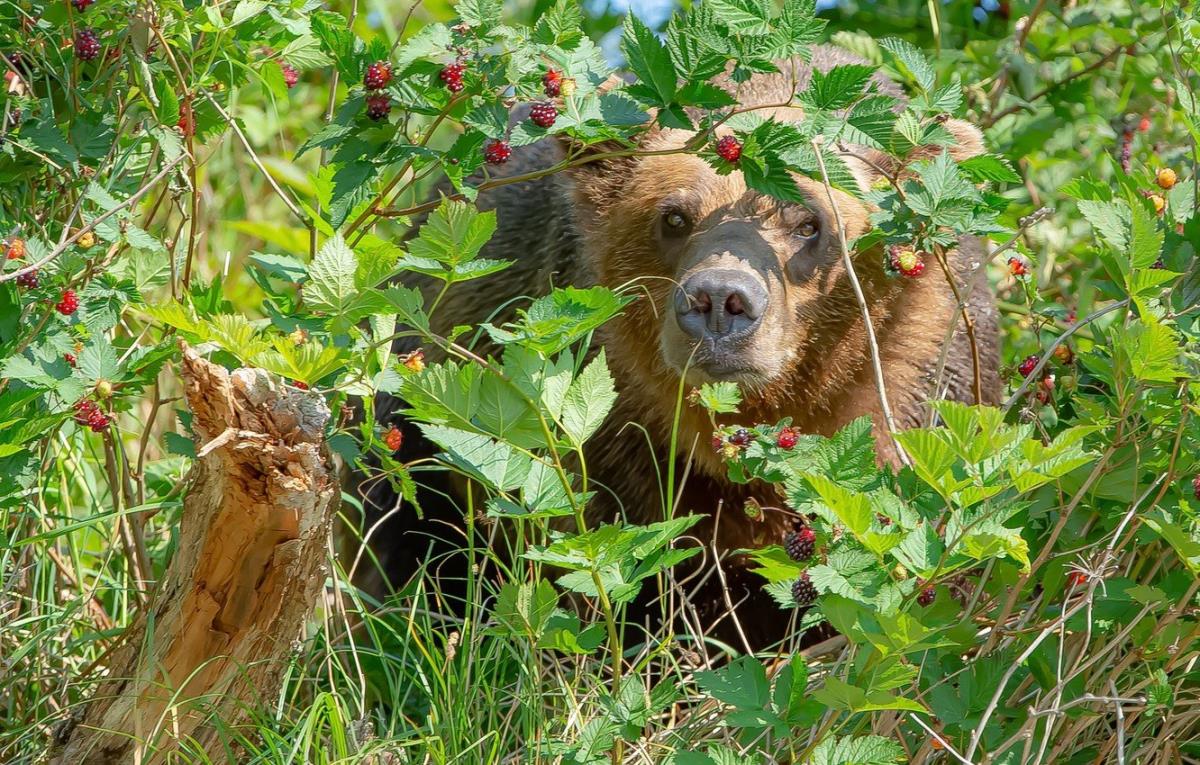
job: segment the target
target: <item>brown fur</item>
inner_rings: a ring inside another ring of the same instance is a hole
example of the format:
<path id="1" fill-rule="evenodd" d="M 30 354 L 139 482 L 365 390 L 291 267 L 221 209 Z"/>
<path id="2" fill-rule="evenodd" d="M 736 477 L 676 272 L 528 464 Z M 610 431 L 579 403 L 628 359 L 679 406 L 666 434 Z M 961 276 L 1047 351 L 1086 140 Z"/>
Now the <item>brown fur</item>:
<path id="1" fill-rule="evenodd" d="M 619 513 L 633 523 L 662 519 L 664 461 L 678 460 L 677 476 L 692 461 L 679 510 L 709 517 L 695 535 L 725 551 L 779 541 L 790 526 L 783 514 L 769 512 L 761 522 L 748 520 L 741 508 L 751 494 L 771 505 L 778 498 L 761 496 L 765 487 L 736 485 L 725 479 L 725 468 L 709 445 L 711 429 L 706 413 L 684 406 L 676 455 L 669 455 L 671 424 L 688 349 L 673 322 L 672 295 L 688 257 L 693 265 L 720 262 L 746 268 L 750 257 L 739 251 L 724 251 L 709 229 L 736 231 L 755 249 L 758 273 L 768 283 L 773 309 L 746 356 L 757 371 L 739 376 L 746 402 L 729 423 L 773 423 L 787 416 L 804 432 L 829 435 L 863 414 L 874 418 L 880 459 L 893 462 L 896 456 L 884 429 L 860 311 L 842 264 L 832 209 L 822 183 L 798 177 L 807 205 L 784 204 L 747 190 L 739 172 L 720 177 L 699 157 L 672 155 L 611 160 L 584 165 L 573 173 L 500 187 L 479 197 L 480 208 L 498 211 L 498 231 L 483 256 L 517 261 L 507 272 L 451 290 L 435 316 L 435 329 L 510 319 L 516 306 L 556 285 L 635 286 L 642 296 L 598 333 L 619 389 L 616 407 L 587 450 L 589 472 L 600 493 L 589 521 L 611 520 Z M 957 308 L 942 271 L 931 258 L 919 280 L 887 278 L 878 251 L 855 254 L 855 269 L 867 296 L 892 409 L 899 427 L 913 427 L 925 420 L 941 345 Z M 962 292 L 968 293 L 982 355 L 984 403 L 995 403 L 999 397 L 997 318 L 982 272 L 983 246 L 972 238 L 949 256 Z M 742 105 L 778 104 L 809 78 L 809 65 L 799 60 L 785 64 L 785 74 L 757 77 L 736 89 Z M 672 253 L 654 232 L 667 201 L 689 207 L 698 233 Z M 948 355 L 946 397 L 971 402 L 971 357 L 960 327 Z M 546 167 L 565 156 L 559 143 L 548 140 L 520 150 L 500 172 L 507 176 Z M 867 231 L 869 210 L 853 196 L 833 192 L 850 240 Z M 959 143 L 951 152 L 960 159 L 983 150 L 978 130 L 953 120 L 946 124 Z M 652 131 L 642 146 L 649 150 L 679 147 L 690 135 L 680 130 Z M 824 46 L 814 52 L 813 65 L 822 69 L 856 60 L 846 52 Z M 816 219 L 818 240 L 797 246 L 792 233 L 800 222 Z M 877 173 L 866 162 L 846 158 L 865 185 Z M 685 389 L 708 378 L 694 368 L 687 375 Z M 799 109 L 775 110 L 779 118 L 798 119 Z M 896 93 L 895 85 L 880 79 L 879 89 Z M 711 523 L 721 506 L 719 525 Z"/>

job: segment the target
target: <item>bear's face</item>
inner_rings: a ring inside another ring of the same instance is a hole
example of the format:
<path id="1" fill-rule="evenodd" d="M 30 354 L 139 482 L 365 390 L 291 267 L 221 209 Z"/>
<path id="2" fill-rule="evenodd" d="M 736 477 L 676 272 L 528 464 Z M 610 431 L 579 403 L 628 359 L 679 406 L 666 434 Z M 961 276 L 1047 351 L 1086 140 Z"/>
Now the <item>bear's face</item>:
<path id="1" fill-rule="evenodd" d="M 851 323 L 858 307 L 844 296 L 845 281 L 836 222 L 824 184 L 797 177 L 805 202 L 783 202 L 748 188 L 739 172 L 721 175 L 697 156 L 670 154 L 612 163 L 578 180 L 588 263 L 599 283 L 614 288 L 633 286 L 651 299 L 636 302 L 621 321 L 625 335 L 635 334 L 643 356 L 653 354 L 653 368 L 640 367 L 652 377 L 683 378 L 690 385 L 722 380 L 736 381 L 748 398 L 778 398 L 792 390 L 796 371 L 822 352 L 816 340 L 820 328 Z M 848 194 L 833 192 L 849 241 L 866 231 L 868 209 Z M 642 145 L 646 151 L 661 151 L 682 146 L 691 134 L 672 130 L 658 132 Z"/>

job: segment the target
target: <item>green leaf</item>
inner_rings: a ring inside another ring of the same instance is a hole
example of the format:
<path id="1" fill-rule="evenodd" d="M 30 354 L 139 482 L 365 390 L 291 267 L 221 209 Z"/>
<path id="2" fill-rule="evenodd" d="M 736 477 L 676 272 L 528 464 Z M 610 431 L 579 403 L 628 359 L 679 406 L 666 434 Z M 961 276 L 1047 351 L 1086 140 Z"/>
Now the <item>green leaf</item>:
<path id="1" fill-rule="evenodd" d="M 563 404 L 561 419 L 564 430 L 569 434 L 576 444 L 581 444 L 596 431 L 607 415 L 616 399 L 616 393 L 612 376 L 606 364 L 605 352 L 602 348 L 597 355 L 581 372 L 567 390 Z"/>
<path id="2" fill-rule="evenodd" d="M 810 759 L 811 765 L 890 765 L 902 760 L 905 755 L 904 749 L 895 742 L 880 736 L 870 735 L 855 738 L 830 736 L 822 741 L 813 751 Z"/>
<path id="3" fill-rule="evenodd" d="M 701 406 L 708 411 L 720 414 L 734 413 L 738 412 L 738 406 L 742 400 L 741 394 L 736 382 L 730 381 L 720 381 L 713 383 L 703 383 L 698 390 L 698 401 Z"/>
<path id="4" fill-rule="evenodd" d="M 925 707 L 917 702 L 890 694 L 884 691 L 869 692 L 841 680 L 833 675 L 826 677 L 824 686 L 811 694 L 815 699 L 829 707 L 854 713 L 887 710 L 897 710 L 919 712 L 926 712 Z"/>
<path id="5" fill-rule="evenodd" d="M 354 57 L 356 39 L 350 29 L 345 17 L 337 13 L 326 11 L 317 11 L 310 14 L 310 25 L 314 34 L 319 41 L 323 51 L 333 59 L 340 74 L 350 82 L 357 82 L 359 78 L 358 64 Z"/>
<path id="6" fill-rule="evenodd" d="M 325 242 L 309 266 L 308 271 L 309 278 L 304 287 L 304 299 L 310 308 L 327 313 L 336 318 L 345 318 L 348 310 L 359 297 L 354 278 L 359 264 L 340 233 Z"/>
<path id="7" fill-rule="evenodd" d="M 444 199 L 439 206 L 419 229 L 417 238 L 409 243 L 409 252 L 411 256 L 454 266 L 475 259 L 496 230 L 496 215 L 494 211 L 480 212 L 471 204 L 456 200 Z"/>
<path id="8" fill-rule="evenodd" d="M 879 43 L 882 48 L 893 54 L 901 66 L 901 72 L 909 75 L 922 90 L 929 91 L 933 89 L 935 76 L 933 68 L 920 50 L 907 41 L 897 38 L 886 38 Z"/>
<path id="9" fill-rule="evenodd" d="M 652 105 L 665 106 L 671 103 L 674 99 L 677 87 L 677 75 L 670 55 L 666 47 L 652 31 L 631 12 L 627 15 L 622 36 L 622 51 L 625 55 L 630 69 L 646 87 L 642 92 L 648 91 L 653 94 Z"/>
<path id="10" fill-rule="evenodd" d="M 770 691 L 765 669 L 760 661 L 751 656 L 742 656 L 720 670 L 697 672 L 695 676 L 696 683 L 699 688 L 713 698 L 741 710 L 760 710 L 770 703 Z"/>
<path id="11" fill-rule="evenodd" d="M 843 108 L 848 106 L 861 96 L 875 69 L 871 66 L 859 64 L 834 66 L 826 72 L 814 71 L 808 88 L 800 94 L 800 101 L 812 109 L 821 110 L 834 110 Z"/>
<path id="12" fill-rule="evenodd" d="M 475 27 L 482 32 L 487 32 L 501 22 L 502 6 L 501 0 L 460 0 L 454 7 L 462 21 L 470 26 Z"/>
<path id="13" fill-rule="evenodd" d="M 517 583 L 506 583 L 498 594 L 493 613 L 500 625 L 513 635 L 527 637 L 535 642 L 540 639 L 551 617 L 557 608 L 558 594 L 547 580 L 540 580 L 535 584 L 525 582 Z"/>
<path id="14" fill-rule="evenodd" d="M 1146 269 L 1153 265 L 1161 256 L 1164 237 L 1163 232 L 1159 229 L 1156 219 L 1141 205 L 1136 205 L 1131 208 L 1132 213 L 1130 243 L 1130 261 L 1133 269 Z"/>
<path id="15" fill-rule="evenodd" d="M 1006 158 L 993 154 L 983 154 L 959 162 L 959 168 L 976 182 L 985 181 L 1013 183 L 1021 183 L 1021 178 Z"/>
<path id="16" fill-rule="evenodd" d="M 772 33 L 771 12 L 773 4 L 759 0 L 707 0 L 715 15 L 733 34 L 757 37 Z"/>

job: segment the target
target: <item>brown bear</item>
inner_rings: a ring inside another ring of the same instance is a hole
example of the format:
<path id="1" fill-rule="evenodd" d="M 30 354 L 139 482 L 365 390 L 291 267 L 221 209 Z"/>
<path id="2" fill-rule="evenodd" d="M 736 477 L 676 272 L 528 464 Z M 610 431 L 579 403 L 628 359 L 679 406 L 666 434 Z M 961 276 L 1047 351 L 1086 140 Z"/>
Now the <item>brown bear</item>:
<path id="1" fill-rule="evenodd" d="M 787 416 L 802 433 L 831 434 L 862 414 L 873 418 L 880 459 L 895 463 L 896 454 L 882 418 L 863 317 L 843 264 L 835 216 L 824 184 L 797 176 L 805 203 L 785 203 L 748 189 L 740 173 L 720 175 L 698 156 L 672 154 L 611 159 L 583 164 L 572 171 L 499 187 L 479 195 L 479 207 L 497 211 L 498 230 L 482 256 L 516 261 L 507 271 L 451 290 L 436 313 L 434 331 L 445 332 L 455 325 L 508 321 L 514 309 L 556 285 L 636 286 L 641 297 L 597 333 L 597 344 L 604 347 L 620 395 L 613 411 L 586 450 L 589 473 L 598 490 L 589 522 L 610 521 L 619 513 L 635 524 L 662 519 L 664 460 L 678 461 L 676 475 L 685 476 L 678 512 L 703 514 L 708 520 L 691 533 L 721 553 L 778 542 L 791 527 L 786 515 L 772 512 L 755 521 L 742 512 L 745 501 L 770 489 L 731 483 L 719 456 L 710 448 L 711 426 L 707 413 L 685 405 L 675 454 L 670 454 L 672 421 L 683 375 L 685 389 L 707 381 L 736 380 L 745 400 L 730 422 L 771 424 Z M 941 392 L 932 388 L 944 340 L 958 307 L 941 270 L 931 259 L 920 279 L 893 279 L 885 273 L 880 251 L 855 253 L 854 267 L 868 303 L 891 407 L 898 428 L 917 426 L 928 417 L 925 401 L 938 395 L 974 404 L 971 354 L 960 326 L 948 351 Z M 949 256 L 962 293 L 968 294 L 982 363 L 983 404 L 999 398 L 997 314 L 983 273 L 984 243 L 970 238 Z M 806 87 L 812 69 L 862 61 L 837 47 L 817 46 L 810 61 L 781 61 L 779 74 L 758 75 L 737 89 L 742 106 L 779 104 Z M 568 147 L 548 139 L 516 151 L 500 175 L 523 174 L 561 162 Z M 869 208 L 850 194 L 832 192 L 849 241 L 867 231 Z M 949 151 L 958 159 L 983 152 L 979 130 L 951 119 L 945 125 L 958 142 Z M 682 147 L 691 132 L 654 128 L 640 144 L 647 151 Z M 865 189 L 879 178 L 882 157 L 875 163 L 860 150 L 844 157 Z M 799 107 L 769 109 L 779 119 L 802 120 Z M 898 96 L 898 87 L 879 76 L 876 87 Z M 417 279 L 407 281 L 432 293 L 441 286 Z"/>

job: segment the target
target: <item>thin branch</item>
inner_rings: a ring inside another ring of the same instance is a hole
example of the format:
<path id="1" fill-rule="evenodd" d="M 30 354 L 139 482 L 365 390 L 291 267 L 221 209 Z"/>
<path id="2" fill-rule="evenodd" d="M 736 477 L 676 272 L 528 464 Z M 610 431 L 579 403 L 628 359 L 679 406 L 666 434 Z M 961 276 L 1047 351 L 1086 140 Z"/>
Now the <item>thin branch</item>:
<path id="1" fill-rule="evenodd" d="M 1125 46 L 1118 46 L 1109 51 L 1096 61 L 1086 67 L 1071 74 L 1064 78 L 1045 87 L 1037 92 L 1026 101 L 1011 106 L 995 114 L 985 117 L 981 126 L 985 129 L 990 127 L 1003 118 L 1023 110 L 1030 109 L 1034 103 L 1059 88 L 1106 65 L 1118 55 L 1125 50 Z"/>
<path id="2" fill-rule="evenodd" d="M 810 142 L 814 150 L 826 193 L 833 212 L 838 232 L 838 239 L 844 267 L 859 305 L 865 327 L 875 380 L 875 385 L 888 431 L 898 455 L 905 465 L 911 465 L 909 458 L 896 437 L 897 429 L 888 399 L 883 374 L 879 349 L 867 302 L 855 270 L 846 237 L 845 225 L 829 181 L 820 143 L 815 139 Z"/>

